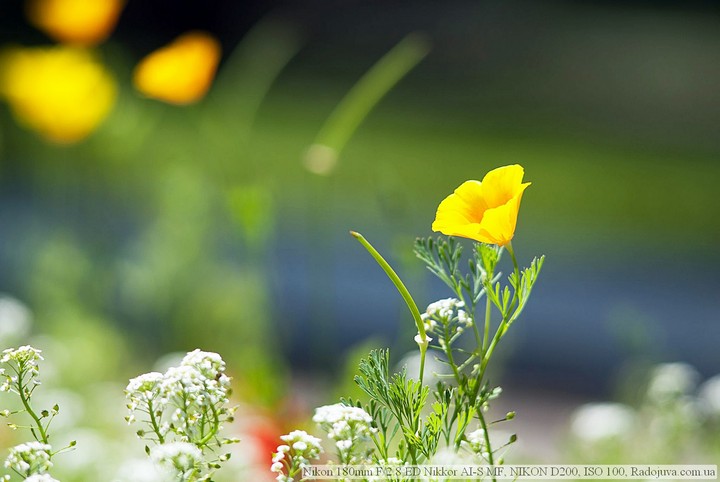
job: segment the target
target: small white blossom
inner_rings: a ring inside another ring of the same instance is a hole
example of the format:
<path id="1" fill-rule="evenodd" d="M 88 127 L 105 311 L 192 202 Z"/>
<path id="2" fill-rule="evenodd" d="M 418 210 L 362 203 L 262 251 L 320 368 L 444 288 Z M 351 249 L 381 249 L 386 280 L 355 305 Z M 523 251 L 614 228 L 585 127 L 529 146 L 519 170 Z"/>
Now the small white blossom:
<path id="1" fill-rule="evenodd" d="M 5 340 L 17 340 L 21 339 L 29 332 L 32 318 L 30 310 L 22 303 L 14 298 L 6 296 L 0 296 L 0 339 Z"/>
<path id="2" fill-rule="evenodd" d="M 317 423 L 326 423 L 333 424 L 340 421 L 356 421 L 368 424 L 372 422 L 372 417 L 360 407 L 349 406 L 339 403 L 340 404 L 328 405 L 317 408 L 313 417 L 313 421 Z"/>
<path id="3" fill-rule="evenodd" d="M 418 334 L 414 336 L 414 340 L 419 346 L 424 347 L 422 346 L 427 347 L 427 346 L 433 339 L 426 334 L 424 338 L 418 332 Z"/>
<path id="4" fill-rule="evenodd" d="M 214 451 L 222 445 L 237 442 L 237 439 L 219 438 L 218 432 L 223 429 L 223 423 L 231 421 L 235 408 L 227 407 L 231 379 L 224 374 L 225 364 L 221 357 L 215 353 L 197 350 L 187 353 L 178 366 L 169 367 L 164 373 L 152 372 L 131 379 L 126 387 L 129 415 L 125 418 L 130 423 L 140 421 L 143 425 L 137 432 L 138 437 L 163 442 L 153 448 L 150 454 L 151 458 L 158 466 L 170 469 L 183 480 L 195 480 L 199 482 L 208 482 L 220 462 L 226 462 L 229 457 L 220 453 L 213 462 L 205 462 L 201 447 Z"/>
<path id="5" fill-rule="evenodd" d="M 371 432 L 372 417 L 361 408 L 340 404 L 329 405 L 317 408 L 313 420 L 321 426 L 328 434 L 329 438 L 335 440 L 341 458 L 344 463 L 354 463 L 359 461 L 354 454 L 356 446 L 363 442 L 368 440 Z"/>
<path id="6" fill-rule="evenodd" d="M 36 474 L 31 476 L 24 479 L 24 482 L 59 482 L 58 480 L 52 477 L 48 474 Z"/>
<path id="7" fill-rule="evenodd" d="M 386 460 L 380 460 L 380 464 L 385 465 L 398 466 L 406 464 L 400 459 L 396 457 L 388 457 L 388 459 Z"/>
<path id="8" fill-rule="evenodd" d="M 5 462 L 5 467 L 26 475 L 39 474 L 46 472 L 52 467 L 51 456 L 51 446 L 35 441 L 33 441 L 10 448 L 10 453 Z"/>
<path id="9" fill-rule="evenodd" d="M 701 403 L 708 413 L 716 416 L 720 416 L 720 375 L 716 375 L 703 383 L 699 390 L 699 398 Z"/>
<path id="10" fill-rule="evenodd" d="M 455 309 L 464 307 L 464 303 L 458 299 L 452 298 L 445 299 L 442 299 L 432 303 L 427 307 L 426 312 L 430 317 L 449 318 L 453 315 Z"/>
<path id="11" fill-rule="evenodd" d="M 442 347 L 442 336 L 448 327 L 452 332 L 460 334 L 467 328 L 473 325 L 472 315 L 463 309 L 465 306 L 463 302 L 455 298 L 448 298 L 439 300 L 430 304 L 421 316 L 426 331 L 440 335 L 440 340 Z"/>
<path id="12" fill-rule="evenodd" d="M 276 480 L 287 482 L 294 480 L 283 472 L 286 466 L 289 470 L 296 470 L 309 465 L 311 460 L 317 459 L 322 451 L 321 442 L 319 438 L 312 436 L 301 430 L 296 430 L 280 437 L 285 444 L 279 445 L 276 452 L 273 456 L 271 468 L 271 472 L 279 474 Z"/>
<path id="13" fill-rule="evenodd" d="M 471 432 L 467 432 L 465 435 L 465 439 L 461 443 L 462 446 L 466 448 L 475 455 L 479 455 L 486 459 L 487 457 L 487 453 L 485 436 L 485 432 L 481 427 Z"/>
<path id="14" fill-rule="evenodd" d="M 203 463 L 202 453 L 198 447 L 193 444 L 184 442 L 172 442 L 170 443 L 160 444 L 153 447 L 150 453 L 151 459 L 157 464 L 162 467 L 178 471 L 180 473 L 184 473 L 192 470 Z"/>
<path id="15" fill-rule="evenodd" d="M 25 345 L 15 349 L 12 348 L 6 349 L 2 352 L 3 355 L 0 359 L 0 363 L 14 362 L 19 365 L 23 365 L 29 367 L 37 366 L 37 362 L 44 359 L 41 355 L 42 351 L 35 348 L 29 345 Z"/>
<path id="16" fill-rule="evenodd" d="M 461 309 L 462 310 L 458 310 L 457 314 L 459 323 L 468 327 L 472 326 L 473 322 L 471 317 L 470 317 L 466 311 Z"/>
<path id="17" fill-rule="evenodd" d="M 478 429 L 474 431 L 466 434 L 466 437 L 469 443 L 473 445 L 481 445 L 485 443 L 485 431 L 482 429 Z"/>
<path id="18" fill-rule="evenodd" d="M 153 393 L 164 378 L 162 373 L 155 372 L 151 372 L 139 376 L 130 380 L 126 388 L 126 392 L 132 394 L 139 394 L 146 396 Z"/>
<path id="19" fill-rule="evenodd" d="M 652 400 L 658 402 L 662 402 L 677 398 L 688 394 L 695 388 L 700 377 L 697 371 L 691 366 L 685 363 L 665 363 L 657 366 L 654 370 L 647 391 L 648 397 Z"/>
<path id="20" fill-rule="evenodd" d="M 578 439 L 590 442 L 594 442 L 603 439 L 618 437 L 628 434 L 632 428 L 635 420 L 635 413 L 631 408 L 625 405 L 617 403 L 590 403 L 579 408 L 573 415 L 571 423 L 571 431 Z"/>
<path id="21" fill-rule="evenodd" d="M 319 438 L 307 434 L 307 432 L 299 430 L 296 430 L 286 435 L 281 436 L 280 439 L 289 445 L 294 446 L 296 442 L 302 442 L 306 445 L 306 449 L 302 452 L 313 453 L 318 453 L 322 452 L 321 441 Z M 281 446 L 279 446 L 277 451 L 280 451 Z"/>
<path id="22" fill-rule="evenodd" d="M 435 330 L 437 326 L 437 321 L 433 318 L 427 313 L 422 313 L 421 316 L 421 320 L 423 321 L 424 327 L 427 332 L 431 332 Z"/>
<path id="23" fill-rule="evenodd" d="M 433 465 L 466 465 L 473 462 L 468 453 L 458 452 L 449 447 L 443 447 L 437 451 L 431 459 L 430 463 Z"/>
<path id="24" fill-rule="evenodd" d="M 336 442 L 336 446 L 340 452 L 346 452 L 350 450 L 353 444 L 352 440 L 340 440 Z"/>
<path id="25" fill-rule="evenodd" d="M 181 363 L 182 366 L 192 366 L 208 379 L 216 379 L 219 375 L 223 375 L 225 370 L 225 363 L 219 354 L 212 352 L 207 352 L 196 349 L 193 351 L 188 353 L 183 359 Z"/>

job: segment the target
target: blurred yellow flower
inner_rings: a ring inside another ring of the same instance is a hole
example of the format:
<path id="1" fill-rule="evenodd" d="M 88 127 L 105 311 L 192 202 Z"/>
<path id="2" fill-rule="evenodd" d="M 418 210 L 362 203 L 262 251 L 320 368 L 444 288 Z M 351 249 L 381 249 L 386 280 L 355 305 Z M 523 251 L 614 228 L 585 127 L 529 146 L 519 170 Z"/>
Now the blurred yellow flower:
<path id="1" fill-rule="evenodd" d="M 146 96 L 174 104 L 186 104 L 194 102 L 202 98 L 208 90 L 213 80 L 220 59 L 221 49 L 219 41 L 208 33 L 196 31 L 183 34 L 171 43 L 151 53 L 140 62 L 134 71 L 134 83 L 137 89 Z"/>
<path id="2" fill-rule="evenodd" d="M 436 217 L 431 229 L 447 235 L 464 237 L 485 243 L 503 246 L 509 243 L 514 235 L 522 194 L 530 183 L 522 183 L 524 168 L 517 164 L 498 168 L 488 172 L 481 182 L 473 180 L 466 181 L 449 196 L 442 201 L 437 210 Z"/>
<path id="3" fill-rule="evenodd" d="M 27 14 L 31 23 L 54 39 L 62 42 L 83 45 L 94 45 L 106 39 L 113 30 L 125 4 L 125 0 L 28 0 L 27 7 Z"/>
<path id="4" fill-rule="evenodd" d="M 86 137 L 105 119 L 114 104 L 116 96 L 115 81 L 106 69 L 86 50 L 64 46 L 46 48 L 13 48 L 4 52 L 0 57 L 0 95 L 7 100 L 18 123 L 39 132 L 44 138 L 61 143 L 72 143 Z"/>

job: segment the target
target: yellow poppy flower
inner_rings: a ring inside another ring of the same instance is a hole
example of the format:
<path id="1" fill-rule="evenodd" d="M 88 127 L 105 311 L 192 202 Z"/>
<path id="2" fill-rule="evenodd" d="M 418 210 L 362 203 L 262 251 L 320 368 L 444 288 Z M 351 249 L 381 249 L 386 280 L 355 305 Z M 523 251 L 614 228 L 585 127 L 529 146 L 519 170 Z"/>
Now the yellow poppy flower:
<path id="1" fill-rule="evenodd" d="M 516 164 L 495 169 L 487 173 L 481 182 L 473 180 L 465 182 L 440 203 L 431 229 L 447 235 L 464 237 L 485 243 L 503 246 L 509 243 L 514 235 L 518 213 L 523 192 L 532 183 L 522 183 L 524 168 Z"/>
<path id="2" fill-rule="evenodd" d="M 202 98 L 208 90 L 213 80 L 220 58 L 221 50 L 220 43 L 210 34 L 203 32 L 190 32 L 180 36 L 170 44 L 151 53 L 140 62 L 134 71 L 134 84 L 139 91 L 148 97 L 175 104 L 186 104 L 194 102 Z"/>
<path id="3" fill-rule="evenodd" d="M 114 29 L 126 0 L 29 0 L 27 4 L 27 15 L 31 23 L 57 41 L 87 46 L 96 44 L 106 39 Z"/>
<path id="4" fill-rule="evenodd" d="M 0 59 L 0 95 L 6 99 L 17 122 L 36 131 L 49 140 L 61 143 L 72 143 L 86 137 L 106 118 L 114 104 L 116 97 L 116 82 L 102 64 L 96 61 L 92 54 L 82 49 L 64 46 L 47 48 L 14 48 L 4 52 Z"/>

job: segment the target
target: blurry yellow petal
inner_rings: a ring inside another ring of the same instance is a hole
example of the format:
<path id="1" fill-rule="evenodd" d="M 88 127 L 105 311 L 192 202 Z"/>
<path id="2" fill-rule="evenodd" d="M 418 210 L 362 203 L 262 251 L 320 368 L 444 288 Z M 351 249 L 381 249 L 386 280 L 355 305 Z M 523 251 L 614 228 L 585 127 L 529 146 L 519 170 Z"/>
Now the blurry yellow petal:
<path id="1" fill-rule="evenodd" d="M 54 39 L 66 43 L 85 45 L 94 45 L 106 39 L 114 29 L 126 0 L 29 0 L 27 4 L 27 14 L 31 23 Z"/>
<path id="2" fill-rule="evenodd" d="M 482 182 L 474 181 L 466 181 L 444 200 L 440 203 L 431 229 L 447 235 L 464 237 L 491 244 L 505 245 L 513 238 L 522 194 L 530 183 L 522 183 L 523 169 L 519 164 L 495 169 L 487 173 Z"/>
<path id="3" fill-rule="evenodd" d="M 145 57 L 137 66 L 134 73 L 134 81 L 136 88 L 146 96 L 174 104 L 186 104 L 194 102 L 202 98 L 206 93 L 211 85 L 220 59 L 221 49 L 219 42 L 210 34 L 202 32 L 191 32 L 184 34 L 168 45 L 157 50 Z"/>
<path id="4" fill-rule="evenodd" d="M 105 119 L 114 104 L 116 96 L 116 86 L 114 80 L 105 68 L 86 50 L 70 47 L 57 46 L 50 48 L 15 48 L 4 53 L 0 59 L 0 95 L 7 100 L 17 122 L 38 132 L 44 137 L 55 142 L 68 143 L 77 141 L 87 136 Z"/>

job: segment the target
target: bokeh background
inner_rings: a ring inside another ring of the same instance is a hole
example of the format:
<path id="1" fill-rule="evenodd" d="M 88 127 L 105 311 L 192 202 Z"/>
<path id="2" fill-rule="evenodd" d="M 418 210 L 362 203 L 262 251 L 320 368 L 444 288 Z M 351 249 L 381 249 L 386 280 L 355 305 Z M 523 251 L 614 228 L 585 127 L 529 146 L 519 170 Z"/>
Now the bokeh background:
<path id="1" fill-rule="evenodd" d="M 520 459 L 564 462 L 588 459 L 570 449 L 576 406 L 591 400 L 617 400 L 611 408 L 647 414 L 646 388 L 657 363 L 678 362 L 669 383 L 694 401 L 694 387 L 720 372 L 720 253 L 720 203 L 716 194 L 720 175 L 720 11 L 713 2 L 509 1 L 229 1 L 189 2 L 128 0 L 107 38 L 85 47 L 108 74 L 116 93 L 106 114 L 81 138 L 58 141 L 20 121 L 6 84 L 0 115 L 0 336 L 2 347 L 31 342 L 46 353 L 46 389 L 69 407 L 63 427 L 93 451 L 68 453 L 64 480 L 93 480 L 112 463 L 101 452 L 142 458 L 142 445 L 122 442 L 133 431 L 122 426 L 124 381 L 197 347 L 224 355 L 246 414 L 233 429 L 243 435 L 242 473 L 263 468 L 280 433 L 307 420 L 313 407 L 353 393 L 353 366 L 371 347 L 390 346 L 396 360 L 413 349 L 413 322 L 389 281 L 347 230 L 359 230 L 391 261 L 422 305 L 448 295 L 411 254 L 415 236 L 428 236 L 436 205 L 465 179 L 480 179 L 489 168 L 520 162 L 533 185 L 525 194 L 514 244 L 522 264 L 542 253 L 548 258 L 530 304 L 503 348 L 494 378 L 505 387 L 507 405 L 519 410 Z M 216 37 L 223 48 L 217 74 L 196 101 L 181 106 L 148 97 L 132 74 L 141 59 L 186 32 L 200 29 Z M 0 46 L 4 52 L 62 44 L 28 19 L 25 1 L 4 0 L 0 9 Z M 599 436 L 609 460 L 624 452 L 620 430 Z M 705 438 L 697 420 L 678 429 L 689 449 Z M 720 409 L 720 385 L 705 384 L 705 405 Z M 130 464 L 116 462 L 119 480 L 141 480 L 121 473 Z M 91 108 L 91 100 L 69 104 L 67 110 Z M 357 83 L 374 65 L 374 82 Z M 16 435 L 0 430 L 2 446 Z M 671 415 L 686 423 L 685 407 Z M 43 74 L 39 65 L 24 85 Z M 118 424 L 100 413 L 118 413 Z M 11 68 L 5 55 L 3 82 Z"/>

